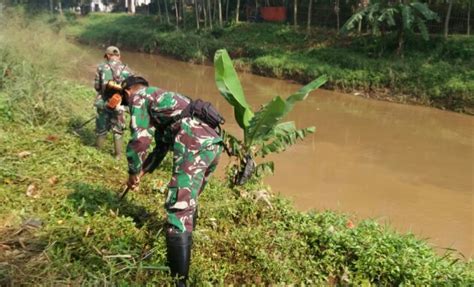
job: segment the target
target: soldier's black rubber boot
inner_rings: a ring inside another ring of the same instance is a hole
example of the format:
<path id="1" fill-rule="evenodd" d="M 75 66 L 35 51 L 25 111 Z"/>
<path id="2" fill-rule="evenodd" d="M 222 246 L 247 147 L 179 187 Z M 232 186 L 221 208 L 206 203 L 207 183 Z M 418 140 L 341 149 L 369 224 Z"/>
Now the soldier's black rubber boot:
<path id="1" fill-rule="evenodd" d="M 103 146 L 106 140 L 106 135 L 98 135 L 96 139 L 96 147 L 99 149 L 101 149 Z"/>
<path id="2" fill-rule="evenodd" d="M 121 158 L 123 151 L 123 145 L 122 136 L 119 134 L 114 134 L 113 139 L 114 137 L 114 145 L 115 159 L 119 160 Z"/>
<path id="3" fill-rule="evenodd" d="M 167 255 L 168 263 L 171 273 L 172 277 L 175 278 L 177 287 L 183 287 L 187 286 L 186 282 L 188 278 L 189 269 L 191 257 L 192 237 L 192 232 L 184 232 L 182 233 L 167 233 L 166 237 L 167 245 Z"/>

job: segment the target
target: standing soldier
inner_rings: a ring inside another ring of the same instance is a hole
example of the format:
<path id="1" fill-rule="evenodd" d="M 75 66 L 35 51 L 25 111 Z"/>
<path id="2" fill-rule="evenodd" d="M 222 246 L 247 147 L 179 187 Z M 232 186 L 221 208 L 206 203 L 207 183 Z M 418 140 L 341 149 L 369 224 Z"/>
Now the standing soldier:
<path id="1" fill-rule="evenodd" d="M 120 60 L 120 52 L 117 47 L 111 46 L 105 50 L 105 61 L 98 66 L 95 78 L 95 83 L 94 87 L 97 92 L 95 103 L 97 109 L 96 126 L 96 147 L 101 148 L 104 144 L 108 131 L 112 130 L 114 142 L 115 158 L 120 159 L 122 152 L 122 137 L 125 126 L 124 112 L 124 108 L 120 103 L 119 94 L 121 82 L 131 75 L 132 71 L 124 64 Z"/>
<path id="2" fill-rule="evenodd" d="M 222 140 L 219 134 L 220 125 L 225 121 L 209 103 L 198 100 L 194 101 L 182 95 L 153 87 L 148 87 L 148 83 L 144 78 L 131 76 L 122 83 L 124 102 L 128 103 L 131 117 L 130 128 L 132 137 L 128 144 L 126 153 L 128 161 L 129 178 L 127 184 L 128 188 L 133 190 L 138 186 L 141 176 L 145 173 L 150 172 L 159 165 L 169 150 L 173 151 L 173 165 L 172 176 L 168 186 L 168 192 L 165 205 L 168 225 L 166 234 L 168 263 L 173 277 L 178 277 L 177 286 L 185 286 L 188 276 L 191 253 L 192 239 L 192 234 L 197 216 L 197 200 L 211 174 L 216 168 L 222 149 Z M 156 145 L 152 153 L 147 158 L 147 150 L 152 141 L 154 136 Z"/>

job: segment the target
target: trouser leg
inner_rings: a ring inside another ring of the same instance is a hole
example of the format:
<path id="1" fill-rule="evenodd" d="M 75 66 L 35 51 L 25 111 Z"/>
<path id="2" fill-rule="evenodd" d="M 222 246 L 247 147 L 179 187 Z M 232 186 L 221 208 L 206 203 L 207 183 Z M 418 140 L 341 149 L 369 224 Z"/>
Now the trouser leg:
<path id="1" fill-rule="evenodd" d="M 115 157 L 116 159 L 120 159 L 123 153 L 123 143 L 122 136 L 123 135 L 114 133 L 113 138 L 114 136 L 114 149 Z"/>
<path id="2" fill-rule="evenodd" d="M 97 135 L 96 140 L 96 146 L 99 150 L 100 149 L 103 147 L 106 140 L 106 135 Z"/>
<path id="3" fill-rule="evenodd" d="M 207 149 L 194 152 L 185 151 L 184 153 L 179 151 L 184 149 L 175 149 L 174 152 L 172 177 L 168 185 L 168 193 L 165 205 L 168 217 L 168 224 L 181 232 L 188 231 L 193 232 L 193 219 L 197 204 L 198 196 L 202 191 L 204 185 L 207 179 L 215 168 L 222 148 L 220 145 L 213 145 Z"/>
<path id="4" fill-rule="evenodd" d="M 100 149 L 101 148 L 102 148 L 106 140 L 107 130 L 107 116 L 105 111 L 101 109 L 97 109 L 96 124 L 96 147 Z"/>
<path id="5" fill-rule="evenodd" d="M 174 152 L 173 172 L 171 180 L 168 186 L 168 194 L 165 207 L 167 212 L 169 228 L 167 230 L 167 248 L 168 260 L 172 276 L 177 275 L 187 279 L 188 275 L 191 255 L 192 237 L 192 233 L 197 221 L 197 199 L 202 190 L 206 179 L 216 167 L 210 168 L 210 166 L 216 165 L 220 154 L 221 149 L 219 145 L 205 150 L 192 153 L 188 151 L 183 154 L 176 150 Z M 186 286 L 185 281 L 178 281 L 179 286 Z"/>

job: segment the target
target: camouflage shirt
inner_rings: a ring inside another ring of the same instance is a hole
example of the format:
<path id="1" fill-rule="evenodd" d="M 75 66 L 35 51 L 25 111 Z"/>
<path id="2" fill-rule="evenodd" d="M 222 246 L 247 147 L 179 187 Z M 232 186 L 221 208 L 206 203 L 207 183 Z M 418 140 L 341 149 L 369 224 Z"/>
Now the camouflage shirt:
<path id="1" fill-rule="evenodd" d="M 101 96 L 105 96 L 106 85 L 108 81 L 113 80 L 120 84 L 124 80 L 128 77 L 133 74 L 132 70 L 128 68 L 125 64 L 118 60 L 109 60 L 111 61 L 106 61 L 100 64 L 97 68 L 94 83 L 94 88 Z"/>
<path id="2" fill-rule="evenodd" d="M 129 171 L 130 174 L 136 174 L 140 172 L 149 147 L 154 136 L 157 145 L 162 145 L 161 149 L 166 151 L 172 148 L 175 153 L 184 154 L 193 154 L 213 144 L 221 142 L 222 140 L 215 130 L 199 120 L 191 117 L 187 117 L 180 119 L 176 118 L 192 100 L 180 94 L 153 87 L 139 89 L 141 90 L 130 96 L 129 101 L 130 114 L 131 118 L 130 124 L 131 134 L 132 137 L 127 147 L 127 155 Z"/>

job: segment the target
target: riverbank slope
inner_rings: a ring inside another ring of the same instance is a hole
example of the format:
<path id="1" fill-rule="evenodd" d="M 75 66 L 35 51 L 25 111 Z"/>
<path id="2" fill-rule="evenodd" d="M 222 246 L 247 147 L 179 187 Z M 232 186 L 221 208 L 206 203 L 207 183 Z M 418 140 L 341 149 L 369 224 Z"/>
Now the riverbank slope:
<path id="1" fill-rule="evenodd" d="M 472 114 L 474 110 L 474 37 L 452 36 L 447 40 L 433 35 L 428 42 L 414 36 L 407 39 L 405 51 L 403 58 L 394 54 L 395 40 L 382 40 L 368 36 L 352 37 L 341 37 L 333 31 L 315 29 L 309 34 L 285 24 L 251 23 L 242 23 L 211 30 L 177 30 L 172 26 L 162 24 L 153 16 L 117 14 L 100 14 L 94 13 L 86 17 L 79 17 L 72 15 L 56 21 L 57 27 L 64 27 L 67 34 L 84 43 L 103 46 L 113 44 L 126 49 L 166 55 L 182 60 L 198 63 L 212 63 L 214 52 L 220 48 L 227 48 L 239 69 L 266 76 L 306 83 L 322 74 L 328 74 L 329 80 L 325 87 L 368 97 L 392 101 L 414 103 L 433 106 Z"/>
<path id="2" fill-rule="evenodd" d="M 165 285 L 170 282 L 167 271 L 163 227 L 164 182 L 168 180 L 171 161 L 167 159 L 161 169 L 143 181 L 140 192 L 130 193 L 124 201 L 119 201 L 116 195 L 127 175 L 125 159 L 114 161 L 108 150 L 96 150 L 92 145 L 94 141 L 93 126 L 77 129 L 92 111 L 90 106 L 94 91 L 61 78 L 80 63 L 80 51 L 39 22 L 28 22 L 12 17 L 0 16 L 0 24 L 5 28 L 0 31 L 0 120 L 0 203 L 0 285 L 69 285 L 135 284 Z M 400 234 L 372 220 L 353 222 L 350 216 L 327 211 L 297 212 L 285 198 L 270 195 L 261 200 L 264 193 L 250 189 L 237 192 L 213 178 L 200 199 L 200 219 L 195 233 L 191 279 L 195 284 L 297 284 L 320 285 L 352 284 L 357 285 L 468 285 L 474 282 L 473 263 L 455 259 L 455 254 L 449 252 L 442 258 L 425 242 L 410 234 Z"/>

